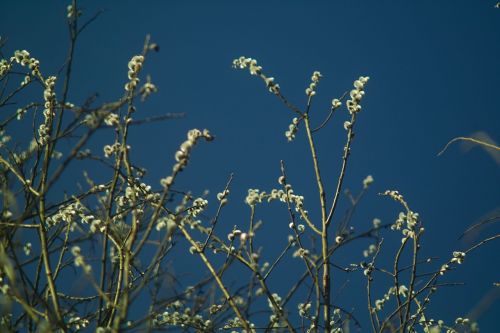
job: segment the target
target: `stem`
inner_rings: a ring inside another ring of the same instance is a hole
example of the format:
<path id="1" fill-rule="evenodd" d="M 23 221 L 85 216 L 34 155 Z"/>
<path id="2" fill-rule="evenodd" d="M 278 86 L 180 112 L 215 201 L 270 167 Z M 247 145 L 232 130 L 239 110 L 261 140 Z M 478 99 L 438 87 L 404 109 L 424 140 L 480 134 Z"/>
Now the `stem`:
<path id="1" fill-rule="evenodd" d="M 239 318 L 246 332 L 251 332 L 250 326 L 244 317 L 234 301 L 234 300 L 227 289 L 219 276 L 211 264 L 204 252 L 196 251 L 214 278 L 225 297 L 238 318 Z M 196 242 L 181 224 L 177 225 L 181 231 L 188 241 L 193 246 L 198 250 L 200 250 Z"/>
<path id="2" fill-rule="evenodd" d="M 325 333 L 330 331 L 330 287 L 331 283 L 330 278 L 330 274 L 329 255 L 328 251 L 329 247 L 328 240 L 328 226 L 326 212 L 326 197 L 321 176 L 316 150 L 311 130 L 308 111 L 304 115 L 304 120 L 315 171 L 316 178 L 320 199 L 322 222 L 321 240 L 322 244 L 323 272 L 322 284 L 323 292 L 323 316 L 325 329 Z M 308 110 L 310 105 L 310 99 L 308 105 Z"/>
<path id="3" fill-rule="evenodd" d="M 355 123 L 356 117 L 356 113 L 353 113 L 350 120 L 351 126 L 348 130 L 347 136 L 347 140 L 346 144 L 344 148 L 344 153 L 342 158 L 343 160 L 340 174 L 338 179 L 337 186 L 334 197 L 332 205 L 326 220 L 326 224 L 330 224 L 332 218 L 336 208 L 339 199 L 347 165 L 348 158 L 350 154 L 350 148 L 354 135 L 353 128 Z"/>

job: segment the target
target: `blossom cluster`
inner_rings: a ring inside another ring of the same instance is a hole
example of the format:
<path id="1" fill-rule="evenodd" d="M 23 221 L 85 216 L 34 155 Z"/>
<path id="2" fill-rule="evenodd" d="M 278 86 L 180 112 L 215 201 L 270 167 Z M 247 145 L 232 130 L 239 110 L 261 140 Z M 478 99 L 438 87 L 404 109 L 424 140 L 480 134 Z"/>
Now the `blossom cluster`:
<path id="1" fill-rule="evenodd" d="M 229 241 L 233 241 L 236 237 L 239 237 L 240 241 L 242 244 L 246 242 L 246 241 L 249 237 L 253 237 L 253 234 L 251 233 L 242 232 L 241 230 L 235 228 L 234 230 L 227 235 L 227 237 Z"/>
<path id="2" fill-rule="evenodd" d="M 273 293 L 271 296 L 276 306 L 274 306 L 272 300 L 271 302 L 271 298 L 268 298 L 268 306 L 272 312 L 271 316 L 270 314 L 270 319 L 271 327 L 276 327 L 276 328 L 280 326 L 279 321 L 282 316 L 281 314 L 282 310 L 283 310 L 281 305 L 282 299 L 277 293 Z"/>
<path id="3" fill-rule="evenodd" d="M 194 217 L 195 217 L 204 211 L 204 209 L 208 206 L 208 202 L 206 199 L 200 198 L 198 198 L 193 201 L 193 204 L 191 208 L 189 208 L 189 213 Z"/>
<path id="4" fill-rule="evenodd" d="M 91 233 L 95 233 L 99 230 L 100 232 L 104 232 L 106 230 L 106 226 L 104 222 L 101 220 L 96 218 L 92 215 L 88 215 L 90 216 L 87 216 L 87 220 L 90 221 L 90 229 Z"/>
<path id="5" fill-rule="evenodd" d="M 363 189 L 367 189 L 374 181 L 374 179 L 372 175 L 368 175 L 363 181 Z"/>
<path id="6" fill-rule="evenodd" d="M 123 196 L 117 196 L 115 200 L 119 207 L 124 207 L 133 204 L 133 201 L 142 198 L 147 201 L 158 201 L 160 197 L 160 193 L 153 193 L 151 186 L 144 183 L 139 183 L 137 178 L 136 180 L 137 182 L 130 186 L 126 186 L 125 192 Z"/>
<path id="7" fill-rule="evenodd" d="M 477 333 L 480 331 L 477 322 L 474 322 L 467 318 L 458 317 L 455 321 L 455 327 L 447 326 L 443 320 L 425 319 L 422 315 L 422 319 L 423 320 L 419 321 L 420 326 L 423 326 L 423 332 L 428 333 L 440 333 L 444 332 L 449 333 L 468 332 L 473 333 Z M 459 330 L 460 325 L 462 327 Z"/>
<path id="8" fill-rule="evenodd" d="M 295 135 L 296 135 L 298 129 L 299 119 L 295 117 L 292 119 L 292 123 L 289 126 L 289 128 L 286 132 L 285 130 L 285 135 L 287 139 L 289 142 L 295 139 Z"/>
<path id="9" fill-rule="evenodd" d="M 78 246 L 72 246 L 71 251 L 72 255 L 75 257 L 74 262 L 75 266 L 79 267 L 81 266 L 86 274 L 90 273 L 92 270 L 92 266 L 86 263 L 84 258 L 82 254 L 81 253 L 81 248 Z"/>
<path id="10" fill-rule="evenodd" d="M 270 193 L 266 193 L 265 191 L 260 192 L 260 190 L 256 189 L 249 189 L 247 195 L 244 202 L 250 206 L 254 206 L 258 203 L 261 203 L 265 198 L 269 202 L 274 200 L 278 200 L 285 203 L 288 202 L 293 203 L 297 212 L 303 213 L 307 215 L 307 211 L 304 208 L 304 203 L 303 205 L 304 198 L 303 196 L 294 194 L 294 191 L 291 184 L 285 184 L 284 187 L 285 190 L 272 189 Z M 284 184 L 284 177 L 279 177 L 280 184 Z"/>
<path id="11" fill-rule="evenodd" d="M 316 93 L 317 85 L 322 76 L 320 72 L 318 71 L 314 71 L 312 75 L 311 80 L 312 81 L 308 88 L 306 88 L 305 92 L 308 97 L 311 97 L 315 95 Z"/>
<path id="12" fill-rule="evenodd" d="M 331 103 L 331 107 L 332 109 L 336 109 L 340 107 L 342 104 L 342 103 L 339 99 L 335 98 L 336 99 L 333 99 Z"/>
<path id="13" fill-rule="evenodd" d="M 166 215 L 168 216 L 164 216 L 158 219 L 156 226 L 156 230 L 159 231 L 165 228 L 167 229 L 167 233 L 171 233 L 175 230 L 177 226 L 176 219 L 175 215 L 171 214 Z"/>
<path id="14" fill-rule="evenodd" d="M 239 317 L 234 317 L 233 319 L 229 319 L 224 325 L 222 328 L 224 330 L 228 330 L 234 328 L 242 329 L 240 328 L 243 327 L 243 324 Z M 240 332 L 245 333 L 256 333 L 257 331 L 255 328 L 254 330 L 255 324 L 251 323 L 247 321 L 248 325 L 250 326 L 251 332 L 248 332 L 244 329 Z M 235 332 L 237 331 L 233 331 L 231 333 Z"/>
<path id="15" fill-rule="evenodd" d="M 115 126 L 119 124 L 119 117 L 117 114 L 110 112 L 104 119 L 104 123 L 108 126 Z"/>
<path id="16" fill-rule="evenodd" d="M 11 63 L 4 59 L 0 59 L 0 77 L 5 75 L 6 74 L 10 71 L 12 67 Z"/>
<path id="17" fill-rule="evenodd" d="M 16 111 L 16 116 L 17 120 L 22 120 L 27 112 L 29 108 L 31 108 L 35 106 L 35 103 L 30 103 L 30 104 L 24 107 L 18 108 Z"/>
<path id="18" fill-rule="evenodd" d="M 439 272 L 440 275 L 444 275 L 446 271 L 448 271 L 450 268 L 448 264 L 443 264 L 440 269 Z"/>
<path id="19" fill-rule="evenodd" d="M 311 309 L 312 305 L 309 301 L 308 303 L 299 303 L 298 306 L 299 316 L 303 317 L 307 317 L 308 315 L 309 310 Z"/>
<path id="20" fill-rule="evenodd" d="M 390 300 L 391 296 L 396 296 L 396 294 L 403 297 L 408 297 L 408 288 L 404 285 L 400 285 L 398 289 L 394 286 L 390 287 L 388 291 L 384 296 L 382 299 L 379 299 L 375 301 L 375 308 L 373 308 L 373 311 L 381 311 L 383 308 L 386 302 Z"/>
<path id="21" fill-rule="evenodd" d="M 141 101 L 145 101 L 152 93 L 156 93 L 158 90 L 158 88 L 150 81 L 150 77 L 148 75 L 147 80 L 148 80 L 143 86 L 140 91 L 141 93 Z"/>
<path id="22" fill-rule="evenodd" d="M 194 328 L 198 331 L 211 331 L 213 324 L 210 319 L 205 320 L 201 315 L 193 313 L 193 310 L 189 307 L 183 307 L 181 301 L 177 301 L 167 306 L 167 310 L 162 313 L 157 315 L 153 320 L 153 324 L 157 327 L 173 325 L 171 326 L 179 326 L 186 329 L 190 328 Z"/>
<path id="23" fill-rule="evenodd" d="M 94 215 L 85 212 L 89 210 L 78 201 L 76 201 L 66 206 L 61 208 L 55 213 L 51 216 L 47 217 L 46 222 L 48 226 L 55 226 L 62 222 L 70 224 L 70 229 L 72 232 L 75 228 L 77 222 L 79 221 L 83 224 L 90 224 L 90 230 L 93 234 L 98 230 L 102 232 L 105 230 L 105 225 L 103 221 L 95 217 Z"/>
<path id="24" fill-rule="evenodd" d="M 230 192 L 229 189 L 225 189 L 225 190 L 217 194 L 217 200 L 220 201 L 220 205 L 223 206 L 227 203 L 228 199 L 227 198 Z"/>
<path id="25" fill-rule="evenodd" d="M 466 332 L 475 333 L 479 332 L 479 328 L 477 323 L 471 321 L 467 318 L 463 318 L 459 317 L 455 320 L 455 325 L 462 326 L 466 330 L 462 329 L 458 330 L 452 327 L 446 325 L 443 320 L 436 320 L 431 318 L 426 320 L 423 315 L 421 320 L 419 321 L 419 325 L 423 327 L 423 332 L 428 333 L 443 333 L 441 332 L 451 333 Z"/>
<path id="26" fill-rule="evenodd" d="M 462 264 L 465 259 L 466 254 L 464 252 L 458 251 L 454 251 L 453 254 L 453 258 L 451 260 L 452 263 Z"/>
<path id="27" fill-rule="evenodd" d="M 71 3 L 70 5 L 68 5 L 66 9 L 67 9 L 67 18 L 69 19 L 73 17 L 74 17 L 75 11 L 75 9 Z"/>
<path id="28" fill-rule="evenodd" d="M 302 224 L 295 225 L 294 221 L 289 223 L 289 228 L 292 229 L 296 229 L 299 234 L 304 232 L 305 230 L 305 226 Z"/>
<path id="29" fill-rule="evenodd" d="M 369 79 L 369 77 L 365 77 L 361 76 L 358 80 L 354 81 L 354 89 L 350 91 L 350 98 L 347 102 L 346 104 L 348 109 L 351 114 L 357 113 L 357 112 L 361 111 L 361 106 L 359 103 L 363 97 L 365 93 L 364 88 Z"/>
<path id="30" fill-rule="evenodd" d="M 11 138 L 11 136 L 6 134 L 5 131 L 5 129 L 0 129 L 0 148 L 1 148 L 5 147 L 8 142 L 10 142 Z"/>
<path id="31" fill-rule="evenodd" d="M 404 236 L 410 238 L 414 238 L 416 234 L 416 227 L 419 222 L 419 214 L 410 210 L 409 209 L 406 213 L 402 212 L 399 213 L 398 217 L 393 225 L 391 225 L 391 230 L 399 230 L 403 229 L 402 232 Z M 419 231 L 423 231 L 424 229 L 420 227 Z"/>
<path id="32" fill-rule="evenodd" d="M 109 158 L 112 155 L 120 151 L 121 147 L 121 144 L 117 142 L 116 142 L 112 145 L 105 145 L 103 148 L 104 153 L 105 157 Z M 129 148 L 129 146 L 126 147 Z"/>
<path id="33" fill-rule="evenodd" d="M 281 303 L 282 299 L 277 293 L 274 293 L 271 295 L 274 301 L 279 305 Z M 276 310 L 273 305 L 270 299 L 268 299 L 268 307 L 273 311 L 275 311 Z"/>
<path id="34" fill-rule="evenodd" d="M 22 66 L 28 66 L 31 71 L 32 75 L 40 77 L 41 75 L 39 68 L 39 64 L 40 64 L 38 60 L 32 57 L 30 57 L 30 53 L 26 50 L 16 50 L 13 57 L 10 58 L 10 63 L 14 62 L 14 61 Z"/>
<path id="35" fill-rule="evenodd" d="M 119 195 L 114 198 L 117 204 L 117 210 L 115 215 L 113 219 L 117 221 L 125 216 L 130 212 L 130 208 L 132 208 L 132 213 L 137 220 L 142 217 L 144 213 L 143 207 L 137 204 L 138 200 L 142 199 L 146 201 L 157 202 L 160 198 L 160 193 L 155 193 L 151 190 L 151 186 L 147 185 L 144 183 L 139 183 L 138 178 L 135 178 L 136 182 L 131 186 L 126 187 L 123 195 Z"/>
<path id="36" fill-rule="evenodd" d="M 247 58 L 242 56 L 237 59 L 233 60 L 233 68 L 243 69 L 248 68 L 251 75 L 256 75 L 260 77 L 265 82 L 266 86 L 269 90 L 271 92 L 277 95 L 280 93 L 280 88 L 278 84 L 276 84 L 273 77 L 268 77 L 263 74 L 261 66 L 257 65 L 257 60 L 251 58 Z"/>
<path id="37" fill-rule="evenodd" d="M 69 5 L 68 5 L 66 9 L 67 9 L 67 18 L 69 19 L 73 19 L 77 17 L 82 15 L 82 11 L 78 9 L 78 10 L 71 4 Z"/>
<path id="38" fill-rule="evenodd" d="M 125 85 L 125 89 L 128 93 L 129 92 L 133 91 L 136 87 L 139 81 L 138 75 L 140 71 L 142 68 L 144 60 L 144 56 L 140 55 L 137 55 L 132 57 L 128 64 L 128 77 L 129 81 Z"/>
<path id="39" fill-rule="evenodd" d="M 275 200 L 279 200 L 282 202 L 289 202 L 294 204 L 296 212 L 302 212 L 306 214 L 308 212 L 304 210 L 304 206 L 303 201 L 304 201 L 304 197 L 300 195 L 294 194 L 291 184 L 285 184 L 285 190 L 279 190 L 273 189 L 270 194 L 268 201 Z"/>
<path id="40" fill-rule="evenodd" d="M 363 268 L 363 274 L 368 277 L 369 280 L 373 279 L 372 278 L 372 276 L 371 276 L 374 269 L 374 265 L 372 263 L 362 262 L 358 265 L 362 268 Z"/>
<path id="41" fill-rule="evenodd" d="M 367 249 L 363 251 L 363 255 L 365 258 L 370 256 L 376 253 L 377 249 L 377 246 L 374 244 L 370 244 L 368 248 L 369 249 Z"/>
<path id="42" fill-rule="evenodd" d="M 55 100 L 56 96 L 54 90 L 56 80 L 56 76 L 50 76 L 45 80 L 44 101 L 44 114 L 45 118 L 53 117 L 52 113 L 55 106 Z"/>
<path id="43" fill-rule="evenodd" d="M 330 333 L 343 333 L 345 332 L 344 327 L 344 325 L 341 314 L 341 310 L 339 308 L 335 308 L 333 311 L 332 315 L 330 318 L 330 327 L 331 325 Z"/>
<path id="44" fill-rule="evenodd" d="M 473 333 L 479 332 L 479 328 L 477 323 L 476 322 L 472 322 L 469 318 L 465 318 L 460 317 L 456 318 L 455 323 L 456 325 L 460 325 L 464 327 L 467 327 L 470 332 Z M 452 333 L 456 332 L 458 331 L 455 331 Z"/>
<path id="45" fill-rule="evenodd" d="M 258 203 L 261 203 L 262 201 L 266 196 L 266 192 L 260 192 L 260 190 L 256 189 L 248 189 L 248 193 L 245 199 L 245 203 L 249 205 L 250 206 L 254 206 Z"/>
<path id="46" fill-rule="evenodd" d="M 45 87 L 44 92 L 44 109 L 43 113 L 44 117 L 44 123 L 41 124 L 38 130 L 40 144 L 43 145 L 47 144 L 50 138 L 50 132 L 53 116 L 54 118 L 54 110 L 56 102 L 56 98 L 54 90 L 56 80 L 56 76 L 51 76 L 46 79 L 44 83 Z"/>
<path id="47" fill-rule="evenodd" d="M 31 254 L 32 248 L 32 244 L 31 242 L 27 242 L 23 247 L 23 250 L 26 256 L 29 256 Z"/>
<path id="48" fill-rule="evenodd" d="M 78 202 L 74 202 L 64 207 L 61 207 L 56 213 L 51 216 L 47 217 L 46 222 L 49 226 L 54 226 L 62 222 L 71 223 L 69 224 L 75 223 L 78 216 L 83 215 L 83 206 Z"/>
<path id="49" fill-rule="evenodd" d="M 68 325 L 72 327 L 75 331 L 79 331 L 79 330 L 87 327 L 90 323 L 88 319 L 79 317 L 79 316 L 74 315 L 76 316 L 71 316 L 68 320 Z"/>
<path id="50" fill-rule="evenodd" d="M 187 134 L 187 140 L 182 143 L 179 149 L 175 154 L 175 159 L 177 163 L 173 166 L 173 172 L 176 173 L 182 171 L 188 163 L 190 153 L 192 149 L 200 138 L 204 138 L 207 142 L 213 140 L 213 136 L 210 134 L 209 130 L 205 129 L 202 132 L 198 129 L 191 129 Z M 172 184 L 173 178 L 171 177 L 167 177 L 161 182 L 163 186 L 167 187 Z"/>
<path id="51" fill-rule="evenodd" d="M 394 200 L 404 205 L 406 205 L 406 203 L 402 194 L 395 190 L 387 190 L 383 193 L 382 193 L 383 195 L 388 196 Z"/>
<path id="52" fill-rule="evenodd" d="M 304 258 L 308 256 L 309 256 L 310 252 L 308 249 L 300 248 L 296 250 L 292 255 L 293 258 L 298 258 L 296 257 Z"/>

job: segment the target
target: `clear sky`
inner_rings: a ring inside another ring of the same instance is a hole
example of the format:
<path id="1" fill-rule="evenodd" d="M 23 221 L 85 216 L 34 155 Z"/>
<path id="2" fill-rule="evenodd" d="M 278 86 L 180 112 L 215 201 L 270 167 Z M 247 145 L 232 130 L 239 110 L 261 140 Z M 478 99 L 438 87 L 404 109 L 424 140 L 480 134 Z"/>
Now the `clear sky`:
<path id="1" fill-rule="evenodd" d="M 481 239 L 498 232 L 498 225 L 493 224 L 463 241 L 457 239 L 467 227 L 500 212 L 500 164 L 491 151 L 456 143 L 441 156 L 436 155 L 450 139 L 480 132 L 500 143 L 499 89 L 500 85 L 500 9 L 494 9 L 495 1 L 128 1 L 81 1 L 85 20 L 103 8 L 103 13 L 83 33 L 77 45 L 74 72 L 69 100 L 77 105 L 97 91 L 100 102 L 113 101 L 123 94 L 128 60 L 141 51 L 145 35 L 149 33 L 161 52 L 149 56 L 144 70 L 159 88 L 159 92 L 137 108 L 136 119 L 171 112 L 186 112 L 186 118 L 136 127 L 131 135 L 132 157 L 148 169 L 148 179 L 153 185 L 170 172 L 174 153 L 190 128 L 209 128 L 216 137 L 214 142 L 197 146 L 190 164 L 176 185 L 199 195 L 206 189 L 212 190 L 211 201 L 224 186 L 230 173 L 235 172 L 230 204 L 221 219 L 221 231 L 248 225 L 249 208 L 242 203 L 248 188 L 267 190 L 278 187 L 279 161 L 284 159 L 294 191 L 304 195 L 314 217 L 319 208 L 312 166 L 303 130 L 299 129 L 296 141 L 288 144 L 284 134 L 294 115 L 269 93 L 261 80 L 231 68 L 232 60 L 242 55 L 257 59 L 267 76 L 273 76 L 287 98 L 302 109 L 306 101 L 305 90 L 315 69 L 324 74 L 311 112 L 312 122 L 319 125 L 327 114 L 331 99 L 352 88 L 352 82 L 361 75 L 370 77 L 358 122 L 345 184 L 356 194 L 365 175 L 372 174 L 375 182 L 354 216 L 353 225 L 357 230 L 368 228 L 373 218 L 378 217 L 384 222 L 394 221 L 401 208 L 376 193 L 395 188 L 403 193 L 413 209 L 419 212 L 426 227 L 422 255 L 448 259 L 453 250 L 465 249 Z M 65 1 L 23 1 L 3 0 L 0 13 L 0 36 L 9 40 L 2 52 L 8 57 L 15 49 L 26 49 L 41 62 L 44 72 L 56 74 L 65 58 L 68 44 Z M 493 282 L 499 282 L 500 245 L 497 241 L 468 256 L 464 265 L 447 280 L 467 284 L 441 291 L 431 305 L 435 319 L 442 318 L 449 322 L 468 313 L 493 289 Z M 316 137 L 328 196 L 331 200 L 340 165 L 345 132 L 341 125 L 349 116 L 343 108 Z M 271 261 L 285 243 L 289 232 L 285 208 L 275 204 L 257 212 L 265 223 L 257 241 Z M 367 329 L 363 279 L 353 275 L 338 277 L 350 281 L 344 290 L 334 290 L 338 303 L 354 310 Z M 499 325 L 500 301 L 497 287 L 495 302 L 477 318 L 483 332 L 491 332 Z M 286 293 L 289 273 L 300 274 L 302 265 L 289 259 L 270 283 L 280 293 Z M 366 242 L 339 254 L 338 262 L 344 263 L 361 261 Z M 112 132 L 91 143 L 96 151 L 112 140 Z M 334 221 L 338 221 L 348 204 L 344 200 Z M 60 188 L 72 188 L 71 178 L 67 178 Z M 99 178 L 99 170 L 89 169 L 90 174 Z M 386 256 L 394 248 L 388 245 Z"/>

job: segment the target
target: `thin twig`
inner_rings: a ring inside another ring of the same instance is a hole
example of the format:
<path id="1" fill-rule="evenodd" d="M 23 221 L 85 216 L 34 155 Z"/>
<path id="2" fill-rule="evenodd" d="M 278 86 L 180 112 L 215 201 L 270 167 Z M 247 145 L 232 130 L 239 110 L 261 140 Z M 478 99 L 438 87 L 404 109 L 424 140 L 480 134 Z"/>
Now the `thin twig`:
<path id="1" fill-rule="evenodd" d="M 317 132 L 325 126 L 326 126 L 329 121 L 337 108 L 339 108 L 332 105 L 331 109 L 330 109 L 329 113 L 324 121 L 317 127 L 310 132 L 314 133 Z M 343 93 L 343 94 L 339 99 L 339 101 L 342 101 L 348 93 L 348 91 L 347 91 Z"/>
<path id="2" fill-rule="evenodd" d="M 500 150 L 500 147 L 493 144 L 482 141 L 474 138 L 468 137 L 456 137 L 448 142 L 445 146 L 437 155 L 438 156 L 442 155 L 452 143 L 462 140 L 463 141 L 467 141 L 475 143 L 498 151 Z"/>

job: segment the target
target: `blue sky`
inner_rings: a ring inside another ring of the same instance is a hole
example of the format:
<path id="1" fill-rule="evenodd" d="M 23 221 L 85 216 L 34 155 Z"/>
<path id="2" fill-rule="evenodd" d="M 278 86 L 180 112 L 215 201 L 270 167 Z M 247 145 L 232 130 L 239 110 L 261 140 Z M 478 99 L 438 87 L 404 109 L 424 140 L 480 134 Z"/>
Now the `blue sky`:
<path id="1" fill-rule="evenodd" d="M 221 220 L 221 231 L 231 229 L 233 225 L 246 226 L 249 213 L 243 202 L 248 187 L 268 190 L 278 187 L 279 161 L 284 160 L 295 191 L 304 195 L 313 215 L 319 209 L 311 162 L 302 128 L 293 143 L 287 143 L 284 133 L 294 115 L 269 93 L 261 80 L 231 68 L 232 60 L 242 55 L 257 59 L 266 75 L 275 77 L 286 97 L 302 109 L 306 102 L 305 89 L 309 84 L 312 71 L 319 70 L 323 75 L 311 113 L 313 123 L 319 124 L 327 114 L 331 99 L 340 97 L 360 75 L 371 76 L 359 118 L 345 185 L 355 192 L 359 191 L 363 178 L 370 173 L 376 181 L 359 208 L 352 224 L 358 231 L 368 227 L 376 216 L 384 222 L 394 221 L 401 208 L 376 194 L 387 189 L 396 189 L 403 193 L 413 209 L 420 213 L 426 229 L 422 253 L 447 259 L 453 250 L 463 249 L 498 230 L 495 224 L 464 242 L 457 239 L 467 227 L 500 210 L 500 174 L 498 161 L 486 150 L 456 143 L 441 156 L 436 155 L 451 138 L 482 132 L 499 144 L 500 122 L 498 103 L 500 79 L 500 10 L 494 8 L 495 1 L 116 1 L 80 1 L 86 19 L 102 8 L 103 13 L 82 35 L 77 46 L 74 73 L 69 99 L 76 104 L 98 91 L 100 102 L 112 101 L 122 95 L 129 58 L 141 51 L 145 35 L 149 33 L 160 46 L 160 53 L 149 55 L 143 73 L 149 73 L 160 91 L 138 107 L 137 118 L 172 112 L 186 112 L 186 118 L 136 127 L 131 135 L 132 157 L 148 169 L 148 178 L 153 185 L 170 172 L 174 153 L 190 128 L 209 128 L 217 138 L 213 143 L 198 145 L 188 167 L 176 185 L 199 194 L 210 188 L 213 198 L 223 188 L 230 173 L 235 175 L 230 203 Z M 5 0 L 0 13 L 0 35 L 9 39 L 3 51 L 7 56 L 17 49 L 26 49 L 41 62 L 44 73 L 56 73 L 65 58 L 68 38 L 65 23 L 65 4 L 60 1 L 17 1 Z M 450 280 L 466 282 L 466 286 L 442 291 L 431 306 L 437 317 L 450 321 L 469 312 L 498 280 L 500 243 L 496 242 L 474 253 Z M 327 193 L 330 200 L 338 175 L 345 132 L 341 125 L 349 116 L 344 109 L 316 137 Z M 285 242 L 288 232 L 285 211 L 276 204 L 257 212 L 265 225 L 260 241 L 270 260 Z M 348 276 L 353 289 L 340 292 L 339 303 L 353 307 L 360 318 L 366 318 L 365 309 L 347 296 L 357 294 L 364 303 L 359 277 Z M 500 305 L 497 299 L 478 319 L 484 332 L 491 331 L 495 326 Z M 290 271 L 302 272 L 300 264 L 289 261 L 290 266 L 279 270 L 271 285 L 280 290 Z M 359 262 L 365 244 L 340 254 L 339 262 Z M 96 151 L 112 140 L 112 133 L 100 135 L 92 144 Z M 69 176 L 59 186 L 70 189 L 73 185 Z M 345 199 L 335 217 L 340 218 L 347 205 Z M 90 169 L 89 174 L 99 177 L 99 170 Z"/>

